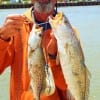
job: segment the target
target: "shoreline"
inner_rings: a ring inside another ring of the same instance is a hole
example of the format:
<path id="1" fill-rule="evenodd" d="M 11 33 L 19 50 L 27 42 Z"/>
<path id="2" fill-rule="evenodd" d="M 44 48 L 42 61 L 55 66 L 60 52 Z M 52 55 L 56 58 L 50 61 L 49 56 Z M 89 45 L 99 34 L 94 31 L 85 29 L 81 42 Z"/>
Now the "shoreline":
<path id="1" fill-rule="evenodd" d="M 94 2 L 81 2 L 67 3 L 57 3 L 58 8 L 59 7 L 68 6 L 87 6 L 100 5 L 100 2 L 96 2 L 92 1 Z M 34 4 L 24 4 L 18 3 L 16 4 L 0 4 L 0 9 L 7 9 L 20 8 L 28 8 L 32 6 Z"/>

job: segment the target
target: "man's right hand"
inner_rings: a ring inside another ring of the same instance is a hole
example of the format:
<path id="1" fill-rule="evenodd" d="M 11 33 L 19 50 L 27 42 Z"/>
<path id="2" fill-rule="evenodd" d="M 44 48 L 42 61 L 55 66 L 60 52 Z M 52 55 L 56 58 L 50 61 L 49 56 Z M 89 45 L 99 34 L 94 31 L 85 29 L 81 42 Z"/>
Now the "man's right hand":
<path id="1" fill-rule="evenodd" d="M 15 14 L 13 15 L 9 15 L 7 16 L 5 21 L 1 28 L 0 29 L 0 38 L 6 40 L 11 37 L 14 33 L 18 32 L 18 30 L 20 30 L 25 22 L 27 22 L 27 18 L 23 15 Z"/>

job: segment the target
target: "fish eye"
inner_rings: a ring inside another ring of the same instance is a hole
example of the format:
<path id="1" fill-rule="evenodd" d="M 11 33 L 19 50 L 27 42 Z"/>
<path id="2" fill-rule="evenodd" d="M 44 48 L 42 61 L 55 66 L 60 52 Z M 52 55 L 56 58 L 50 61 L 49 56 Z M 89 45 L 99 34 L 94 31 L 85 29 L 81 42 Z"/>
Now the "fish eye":
<path id="1" fill-rule="evenodd" d="M 39 38 L 40 37 L 43 35 L 39 34 Z"/>

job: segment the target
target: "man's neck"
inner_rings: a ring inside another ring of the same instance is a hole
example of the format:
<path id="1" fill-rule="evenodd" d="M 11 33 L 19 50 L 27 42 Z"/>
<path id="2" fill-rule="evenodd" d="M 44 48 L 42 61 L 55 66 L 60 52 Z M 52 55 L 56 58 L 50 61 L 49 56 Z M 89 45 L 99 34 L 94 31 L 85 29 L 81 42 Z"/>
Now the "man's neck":
<path id="1" fill-rule="evenodd" d="M 38 11 L 37 13 L 33 8 L 33 12 L 34 20 L 39 26 L 43 27 L 43 30 L 51 29 L 51 27 L 48 21 L 48 16 L 53 15 L 51 16 L 55 16 L 57 12 L 56 10 L 53 10 L 53 12 L 49 14 L 44 17 L 45 14 L 41 14 L 39 13 L 38 15 Z"/>
<path id="2" fill-rule="evenodd" d="M 42 22 L 46 22 L 47 21 L 49 16 L 52 15 L 56 14 L 55 13 L 55 11 L 52 11 L 48 13 L 41 12 L 41 13 L 36 11 L 35 9 L 34 11 L 34 15 L 35 19 Z"/>

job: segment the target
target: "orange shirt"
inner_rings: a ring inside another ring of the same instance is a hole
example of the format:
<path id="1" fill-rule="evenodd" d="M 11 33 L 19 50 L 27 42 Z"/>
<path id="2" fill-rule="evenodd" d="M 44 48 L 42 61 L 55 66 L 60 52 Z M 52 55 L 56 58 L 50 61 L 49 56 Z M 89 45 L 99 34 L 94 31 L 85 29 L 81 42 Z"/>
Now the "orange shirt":
<path id="1" fill-rule="evenodd" d="M 27 65 L 27 42 L 29 30 L 28 29 L 27 31 L 28 27 L 27 25 L 23 25 L 23 29 L 21 30 L 17 33 L 15 33 L 14 38 L 13 36 L 9 42 L 6 42 L 2 40 L 0 40 L 0 55 L 1 53 L 0 62 L 0 73 L 2 73 L 4 69 L 8 66 L 11 66 L 11 75 L 10 84 L 11 82 L 10 86 L 11 84 L 10 89 L 10 100 L 16 100 L 16 96 L 18 99 L 19 100 L 21 99 L 19 99 L 21 95 L 24 92 L 22 91 L 27 91 L 28 89 L 29 81 L 29 77 Z"/>

